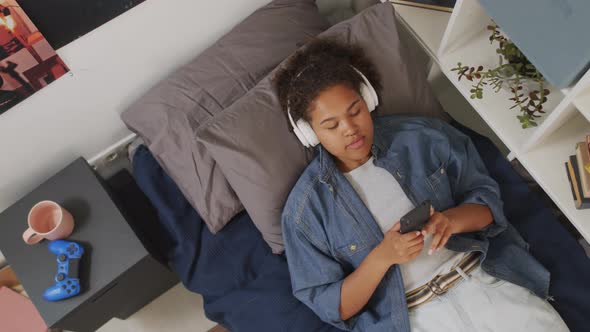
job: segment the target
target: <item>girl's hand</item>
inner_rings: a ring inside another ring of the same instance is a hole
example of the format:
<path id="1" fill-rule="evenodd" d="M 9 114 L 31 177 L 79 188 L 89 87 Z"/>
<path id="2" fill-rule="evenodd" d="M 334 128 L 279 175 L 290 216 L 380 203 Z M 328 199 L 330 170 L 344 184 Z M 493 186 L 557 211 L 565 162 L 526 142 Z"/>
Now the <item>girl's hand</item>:
<path id="1" fill-rule="evenodd" d="M 400 234 L 400 224 L 398 221 L 391 229 L 384 234 L 384 238 L 377 248 L 379 259 L 384 262 L 389 266 L 396 264 L 402 264 L 411 261 L 417 257 L 423 249 L 424 243 L 424 238 L 419 231 L 409 232 L 405 234 Z"/>
<path id="2" fill-rule="evenodd" d="M 424 227 L 421 234 L 425 236 L 432 233 L 433 239 L 430 247 L 428 253 L 430 256 L 435 250 L 439 250 L 440 248 L 445 246 L 449 239 L 455 232 L 453 224 L 449 218 L 443 213 L 432 210 L 431 216 L 428 222 Z"/>

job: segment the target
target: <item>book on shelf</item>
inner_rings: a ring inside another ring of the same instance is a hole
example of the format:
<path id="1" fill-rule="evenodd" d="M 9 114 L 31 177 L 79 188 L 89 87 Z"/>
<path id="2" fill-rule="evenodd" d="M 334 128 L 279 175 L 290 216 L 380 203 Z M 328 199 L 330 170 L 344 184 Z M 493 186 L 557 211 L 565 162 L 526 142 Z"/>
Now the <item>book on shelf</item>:
<path id="1" fill-rule="evenodd" d="M 587 135 L 586 138 L 586 142 L 589 153 L 590 151 L 590 135 Z M 585 164 L 584 167 L 585 170 L 589 173 L 590 173 L 590 164 Z"/>
<path id="2" fill-rule="evenodd" d="M 435 10 L 441 11 L 452 12 L 453 9 L 456 2 L 456 0 L 390 0 L 390 2 L 396 4 L 416 7 Z"/>
<path id="3" fill-rule="evenodd" d="M 590 150 L 588 149 L 588 145 L 584 142 L 579 142 L 576 147 L 576 157 L 578 165 L 580 168 L 579 177 L 580 175 L 580 183 L 581 189 L 585 197 L 590 197 L 590 172 L 587 172 L 585 168 L 588 165 L 590 165 Z"/>
<path id="4" fill-rule="evenodd" d="M 590 208 L 590 198 L 584 196 L 582 190 L 581 192 L 580 183 L 579 170 L 576 156 L 573 154 L 565 164 L 566 168 L 566 171 L 574 199 L 575 205 L 577 209 L 586 209 Z"/>

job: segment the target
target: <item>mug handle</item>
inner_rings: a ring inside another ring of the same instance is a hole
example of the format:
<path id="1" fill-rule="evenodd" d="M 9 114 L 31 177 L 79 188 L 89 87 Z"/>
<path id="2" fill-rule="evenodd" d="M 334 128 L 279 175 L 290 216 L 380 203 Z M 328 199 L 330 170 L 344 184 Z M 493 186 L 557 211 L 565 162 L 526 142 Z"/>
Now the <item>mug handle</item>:
<path id="1" fill-rule="evenodd" d="M 39 242 L 43 239 L 43 237 L 37 234 L 33 229 L 29 228 L 23 233 L 23 238 L 24 242 L 30 245 L 35 244 Z"/>

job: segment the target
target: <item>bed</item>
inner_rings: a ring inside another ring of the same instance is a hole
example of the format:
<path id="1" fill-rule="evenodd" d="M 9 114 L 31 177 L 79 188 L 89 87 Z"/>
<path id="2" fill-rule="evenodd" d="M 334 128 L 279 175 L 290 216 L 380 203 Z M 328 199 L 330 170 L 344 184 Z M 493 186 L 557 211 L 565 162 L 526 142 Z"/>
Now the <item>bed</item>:
<path id="1" fill-rule="evenodd" d="M 216 120 L 230 114 L 234 124 L 245 123 L 236 120 L 240 114 L 248 114 L 248 119 L 257 119 L 256 114 L 242 110 L 263 109 L 274 102 L 271 97 L 261 105 L 255 103 L 269 96 L 268 77 L 255 70 L 258 77 L 254 79 L 252 72 L 247 74 L 249 81 L 239 85 L 242 92 L 224 96 L 213 105 L 220 110 L 208 108 L 197 124 L 192 109 L 186 106 L 197 99 L 192 94 L 181 107 L 174 108 L 169 105 L 191 92 L 181 84 L 195 82 L 194 78 L 168 79 L 164 89 L 160 85 L 122 117 L 128 126 L 138 132 L 146 144 L 138 146 L 132 155 L 133 174 L 139 186 L 157 211 L 162 231 L 159 252 L 187 289 L 203 295 L 205 316 L 232 331 L 340 331 L 334 327 L 324 323 L 308 308 L 293 296 L 285 255 L 273 253 L 276 249 L 259 225 L 259 214 L 244 212 L 256 210 L 240 194 L 239 171 L 229 165 L 223 168 L 223 154 L 217 154 L 210 144 L 221 141 L 217 136 L 195 147 L 193 134 L 221 126 Z M 585 331 L 590 324 L 590 288 L 585 282 L 590 279 L 590 262 L 581 247 L 560 223 L 538 195 L 533 193 L 490 140 L 452 120 L 448 114 L 439 114 L 472 139 L 493 178 L 499 183 L 505 204 L 505 214 L 529 243 L 531 252 L 552 274 L 550 294 L 554 299 L 553 304 L 572 331 Z M 411 109 L 426 116 L 435 107 L 425 79 L 416 74 L 415 65 L 405 60 L 390 67 L 398 55 L 403 60 L 403 47 L 398 45 L 392 21 L 393 14 L 390 4 L 373 6 L 363 13 L 366 20 L 331 30 L 348 37 L 356 35 L 359 25 L 365 29 L 370 24 L 371 45 L 384 44 L 374 50 L 380 72 L 387 73 L 384 85 L 398 86 L 397 95 L 383 95 L 384 104 L 402 105 L 413 102 Z M 214 188 L 220 195 L 213 206 L 209 195 L 197 195 L 205 188 Z M 203 172 L 203 161 L 209 161 L 206 169 L 212 177 L 204 178 L 197 172 Z M 290 143 L 266 146 L 266 153 L 274 148 L 288 147 Z M 233 167 L 254 161 L 232 159 Z M 302 151 L 291 151 L 289 155 L 300 153 L 300 159 L 312 157 Z M 221 223 L 211 223 L 211 219 L 232 215 Z M 251 138 L 230 136 L 229 143 Z M 243 129 L 228 130 L 222 126 L 224 136 Z M 270 72 L 281 59 L 275 59 L 266 71 Z M 241 154 L 224 145 L 232 157 Z M 271 193 L 277 187 L 270 187 L 259 194 Z M 201 127 L 195 130 L 185 127 L 187 123 Z M 202 109 L 205 102 L 199 100 L 196 104 Z M 356 41 L 369 40 L 365 34 Z M 201 154 L 206 147 L 211 155 Z M 203 188 L 194 188 L 193 183 L 199 183 Z M 269 210 L 276 210 L 276 206 L 265 206 Z M 270 169 L 263 164 L 256 169 Z M 183 140 L 182 129 L 189 137 Z M 164 100 L 154 101 L 166 93 Z M 250 144 L 272 144 L 264 141 Z M 187 170 L 186 165 L 197 166 Z M 216 165 L 222 169 L 213 172 Z M 267 204 L 267 199 L 257 198 Z M 162 139 L 168 134 L 169 141 Z"/>
<path id="2" fill-rule="evenodd" d="M 170 240 L 160 249 L 172 269 L 179 277 L 186 288 L 203 296 L 206 316 L 233 331 L 341 331 L 336 328 L 321 322 L 313 312 L 292 296 L 287 264 L 284 255 L 274 255 L 257 230 L 248 214 L 244 212 L 238 215 L 220 232 L 214 236 L 205 226 L 198 214 L 186 200 L 174 182 L 163 170 L 145 146 L 140 146 L 133 155 L 133 171 L 136 181 L 158 212 L 160 221 Z M 590 280 L 590 262 L 581 247 L 559 222 L 537 194 L 531 192 L 524 180 L 516 173 L 490 140 L 453 121 L 455 126 L 471 137 L 493 178 L 499 183 L 505 204 L 505 213 L 529 243 L 532 254 L 549 269 L 552 275 L 550 293 L 554 298 L 553 304 L 572 331 L 585 331 L 590 321 L 590 300 L 587 280 Z"/>

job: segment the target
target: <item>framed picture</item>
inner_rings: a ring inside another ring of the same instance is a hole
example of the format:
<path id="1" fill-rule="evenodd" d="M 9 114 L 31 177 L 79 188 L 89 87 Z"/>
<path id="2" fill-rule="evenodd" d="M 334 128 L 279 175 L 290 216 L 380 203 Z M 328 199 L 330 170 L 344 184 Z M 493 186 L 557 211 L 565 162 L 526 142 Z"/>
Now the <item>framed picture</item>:
<path id="1" fill-rule="evenodd" d="M 12 107 L 68 72 L 68 68 L 47 41 L 27 15 L 15 0 L 0 0 L 0 115 Z"/>
<path id="2" fill-rule="evenodd" d="M 17 0 L 24 10 L 45 36 L 51 45 L 56 49 L 58 49 L 76 39 L 82 36 L 130 9 L 145 1 L 146 0 Z"/>

